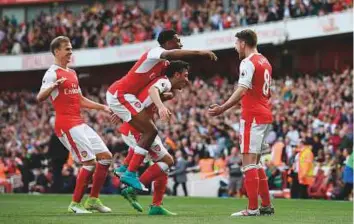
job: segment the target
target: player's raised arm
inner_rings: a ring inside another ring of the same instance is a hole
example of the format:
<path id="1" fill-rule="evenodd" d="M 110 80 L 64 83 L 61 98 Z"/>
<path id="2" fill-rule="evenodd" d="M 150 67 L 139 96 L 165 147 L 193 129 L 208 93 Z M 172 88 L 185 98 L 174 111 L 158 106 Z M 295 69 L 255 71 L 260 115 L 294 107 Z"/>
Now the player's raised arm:
<path id="1" fill-rule="evenodd" d="M 148 58 L 160 59 L 171 60 L 178 60 L 189 59 L 197 57 L 202 57 L 215 61 L 217 60 L 217 57 L 213 52 L 204 50 L 201 51 L 197 50 L 180 50 L 183 46 L 179 37 L 175 30 L 164 30 L 159 34 L 158 41 L 160 45 L 160 47 L 159 48 L 155 48 L 153 51 L 149 52 Z"/>
<path id="2" fill-rule="evenodd" d="M 217 61 L 217 57 L 212 51 L 208 51 L 202 50 L 204 51 L 192 50 L 188 50 L 176 49 L 174 50 L 169 50 L 165 51 L 161 54 L 161 58 L 163 59 L 170 60 L 176 60 L 191 59 L 197 57 L 201 57 L 209 59 L 213 61 Z"/>

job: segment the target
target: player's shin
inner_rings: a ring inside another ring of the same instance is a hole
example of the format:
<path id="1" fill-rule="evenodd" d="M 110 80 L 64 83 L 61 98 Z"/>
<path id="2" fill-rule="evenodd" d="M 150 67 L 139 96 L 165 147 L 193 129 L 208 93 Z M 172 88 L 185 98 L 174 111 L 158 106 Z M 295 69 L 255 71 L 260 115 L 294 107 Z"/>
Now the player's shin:
<path id="1" fill-rule="evenodd" d="M 128 169 L 129 172 L 136 172 L 143 161 L 148 152 L 148 151 L 144 149 L 139 146 L 136 146 L 134 150 L 134 153 L 129 164 Z"/>
<path id="2" fill-rule="evenodd" d="M 96 168 L 93 177 L 93 181 L 90 197 L 98 198 L 99 194 L 100 191 L 105 181 L 108 171 L 109 167 L 111 163 L 111 159 L 101 159 L 103 160 L 99 160 L 96 164 Z"/>
<path id="3" fill-rule="evenodd" d="M 259 194 L 262 200 L 262 201 L 261 205 L 264 207 L 270 206 L 270 196 L 269 192 L 268 179 L 263 168 L 260 165 L 258 169 L 259 181 Z"/>
<path id="4" fill-rule="evenodd" d="M 258 197 L 259 185 L 258 166 L 254 164 L 251 164 L 243 167 L 243 171 L 245 176 L 245 180 L 244 182 L 249 201 L 248 205 L 248 209 L 253 210 L 259 209 L 258 208 Z"/>
<path id="5" fill-rule="evenodd" d="M 123 165 L 128 166 L 129 166 L 131 160 L 134 154 L 134 149 L 131 147 L 129 147 L 128 153 L 126 157 L 123 162 Z"/>
<path id="6" fill-rule="evenodd" d="M 154 184 L 153 202 L 152 205 L 155 206 L 160 206 L 162 203 L 164 194 L 166 189 L 168 178 L 168 177 L 166 173 L 165 173 L 159 177 L 155 179 Z"/>
<path id="7" fill-rule="evenodd" d="M 78 203 L 80 203 L 85 192 L 86 187 L 95 167 L 93 166 L 83 166 L 80 170 L 76 180 L 75 190 L 74 191 L 72 201 Z"/>
<path id="8" fill-rule="evenodd" d="M 163 175 L 166 175 L 166 173 L 169 167 L 165 162 L 158 162 L 148 168 L 142 175 L 139 180 L 140 180 L 140 182 L 144 184 L 146 187 L 150 185 L 152 181 L 158 178 Z"/>

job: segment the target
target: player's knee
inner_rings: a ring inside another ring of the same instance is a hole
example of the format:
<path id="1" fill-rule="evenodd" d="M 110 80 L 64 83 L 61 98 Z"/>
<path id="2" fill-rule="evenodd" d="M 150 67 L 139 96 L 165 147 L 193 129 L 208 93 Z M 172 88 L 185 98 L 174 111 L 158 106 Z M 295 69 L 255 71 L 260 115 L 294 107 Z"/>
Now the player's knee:
<path id="1" fill-rule="evenodd" d="M 110 165 L 112 161 L 112 156 L 111 152 L 108 151 L 108 152 L 101 153 L 96 155 L 96 158 L 99 163 L 103 165 Z"/>
<path id="2" fill-rule="evenodd" d="M 170 167 L 172 167 L 174 164 L 174 160 L 172 156 L 168 154 L 167 156 L 166 154 L 166 164 Z"/>
<path id="3" fill-rule="evenodd" d="M 250 170 L 254 169 L 258 169 L 260 167 L 256 164 L 247 164 L 249 165 L 244 165 L 241 169 L 242 172 L 244 173 Z"/>
<path id="4" fill-rule="evenodd" d="M 90 160 L 88 161 L 84 161 L 83 160 L 82 165 L 88 167 L 95 166 L 96 165 L 96 161 L 94 160 Z"/>

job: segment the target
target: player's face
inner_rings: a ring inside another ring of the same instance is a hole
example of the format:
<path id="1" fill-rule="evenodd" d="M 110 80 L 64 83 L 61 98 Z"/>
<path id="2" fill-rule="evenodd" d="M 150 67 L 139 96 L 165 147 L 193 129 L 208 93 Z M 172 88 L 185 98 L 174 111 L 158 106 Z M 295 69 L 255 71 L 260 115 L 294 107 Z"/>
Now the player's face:
<path id="1" fill-rule="evenodd" d="M 62 44 L 61 42 L 61 46 L 60 48 L 56 50 L 56 58 L 57 56 L 59 60 L 64 62 L 69 63 L 71 62 L 72 51 L 72 47 L 71 43 L 67 42 L 63 42 Z"/>
<path id="2" fill-rule="evenodd" d="M 183 71 L 181 72 L 177 72 L 175 75 L 176 80 L 176 84 L 174 85 L 174 89 L 182 89 L 188 85 L 189 81 L 188 77 L 189 73 L 187 69 L 183 69 Z"/>
<path id="3" fill-rule="evenodd" d="M 183 46 L 179 37 L 176 33 L 171 41 L 170 39 L 170 44 L 169 48 L 172 50 L 173 49 L 181 49 Z"/>
<path id="4" fill-rule="evenodd" d="M 238 53 L 240 61 L 241 60 L 245 58 L 245 42 L 240 40 L 241 39 L 236 38 L 235 47 L 235 49 Z"/>

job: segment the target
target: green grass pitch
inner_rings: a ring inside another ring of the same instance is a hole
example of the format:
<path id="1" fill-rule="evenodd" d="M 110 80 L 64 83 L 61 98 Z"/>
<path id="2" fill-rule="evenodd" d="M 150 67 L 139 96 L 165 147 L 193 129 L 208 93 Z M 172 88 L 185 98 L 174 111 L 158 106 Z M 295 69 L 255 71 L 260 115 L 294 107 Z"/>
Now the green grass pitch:
<path id="1" fill-rule="evenodd" d="M 138 197 L 145 210 L 143 213 L 138 213 L 130 207 L 128 203 L 119 195 L 109 196 L 104 195 L 100 197 L 106 205 L 113 209 L 113 213 L 109 214 L 101 214 L 97 213 L 85 215 L 83 214 L 70 214 L 66 212 L 71 199 L 71 195 L 0 195 L 0 224 L 29 223 L 36 223 L 85 224 L 91 223 L 100 224 L 107 223 L 140 224 L 155 224 L 160 223 L 169 224 L 214 223 L 212 224 L 232 223 L 287 224 L 319 223 L 324 224 L 346 224 L 353 223 L 353 202 L 344 202 L 317 200 L 283 200 L 279 199 L 273 201 L 276 209 L 276 214 L 272 216 L 233 218 L 229 217 L 231 213 L 238 211 L 246 207 L 246 199 L 189 198 L 177 197 L 166 197 L 164 203 L 165 207 L 179 214 L 175 217 L 166 217 L 156 216 L 152 217 L 147 215 L 148 206 L 151 202 L 151 197 Z"/>

